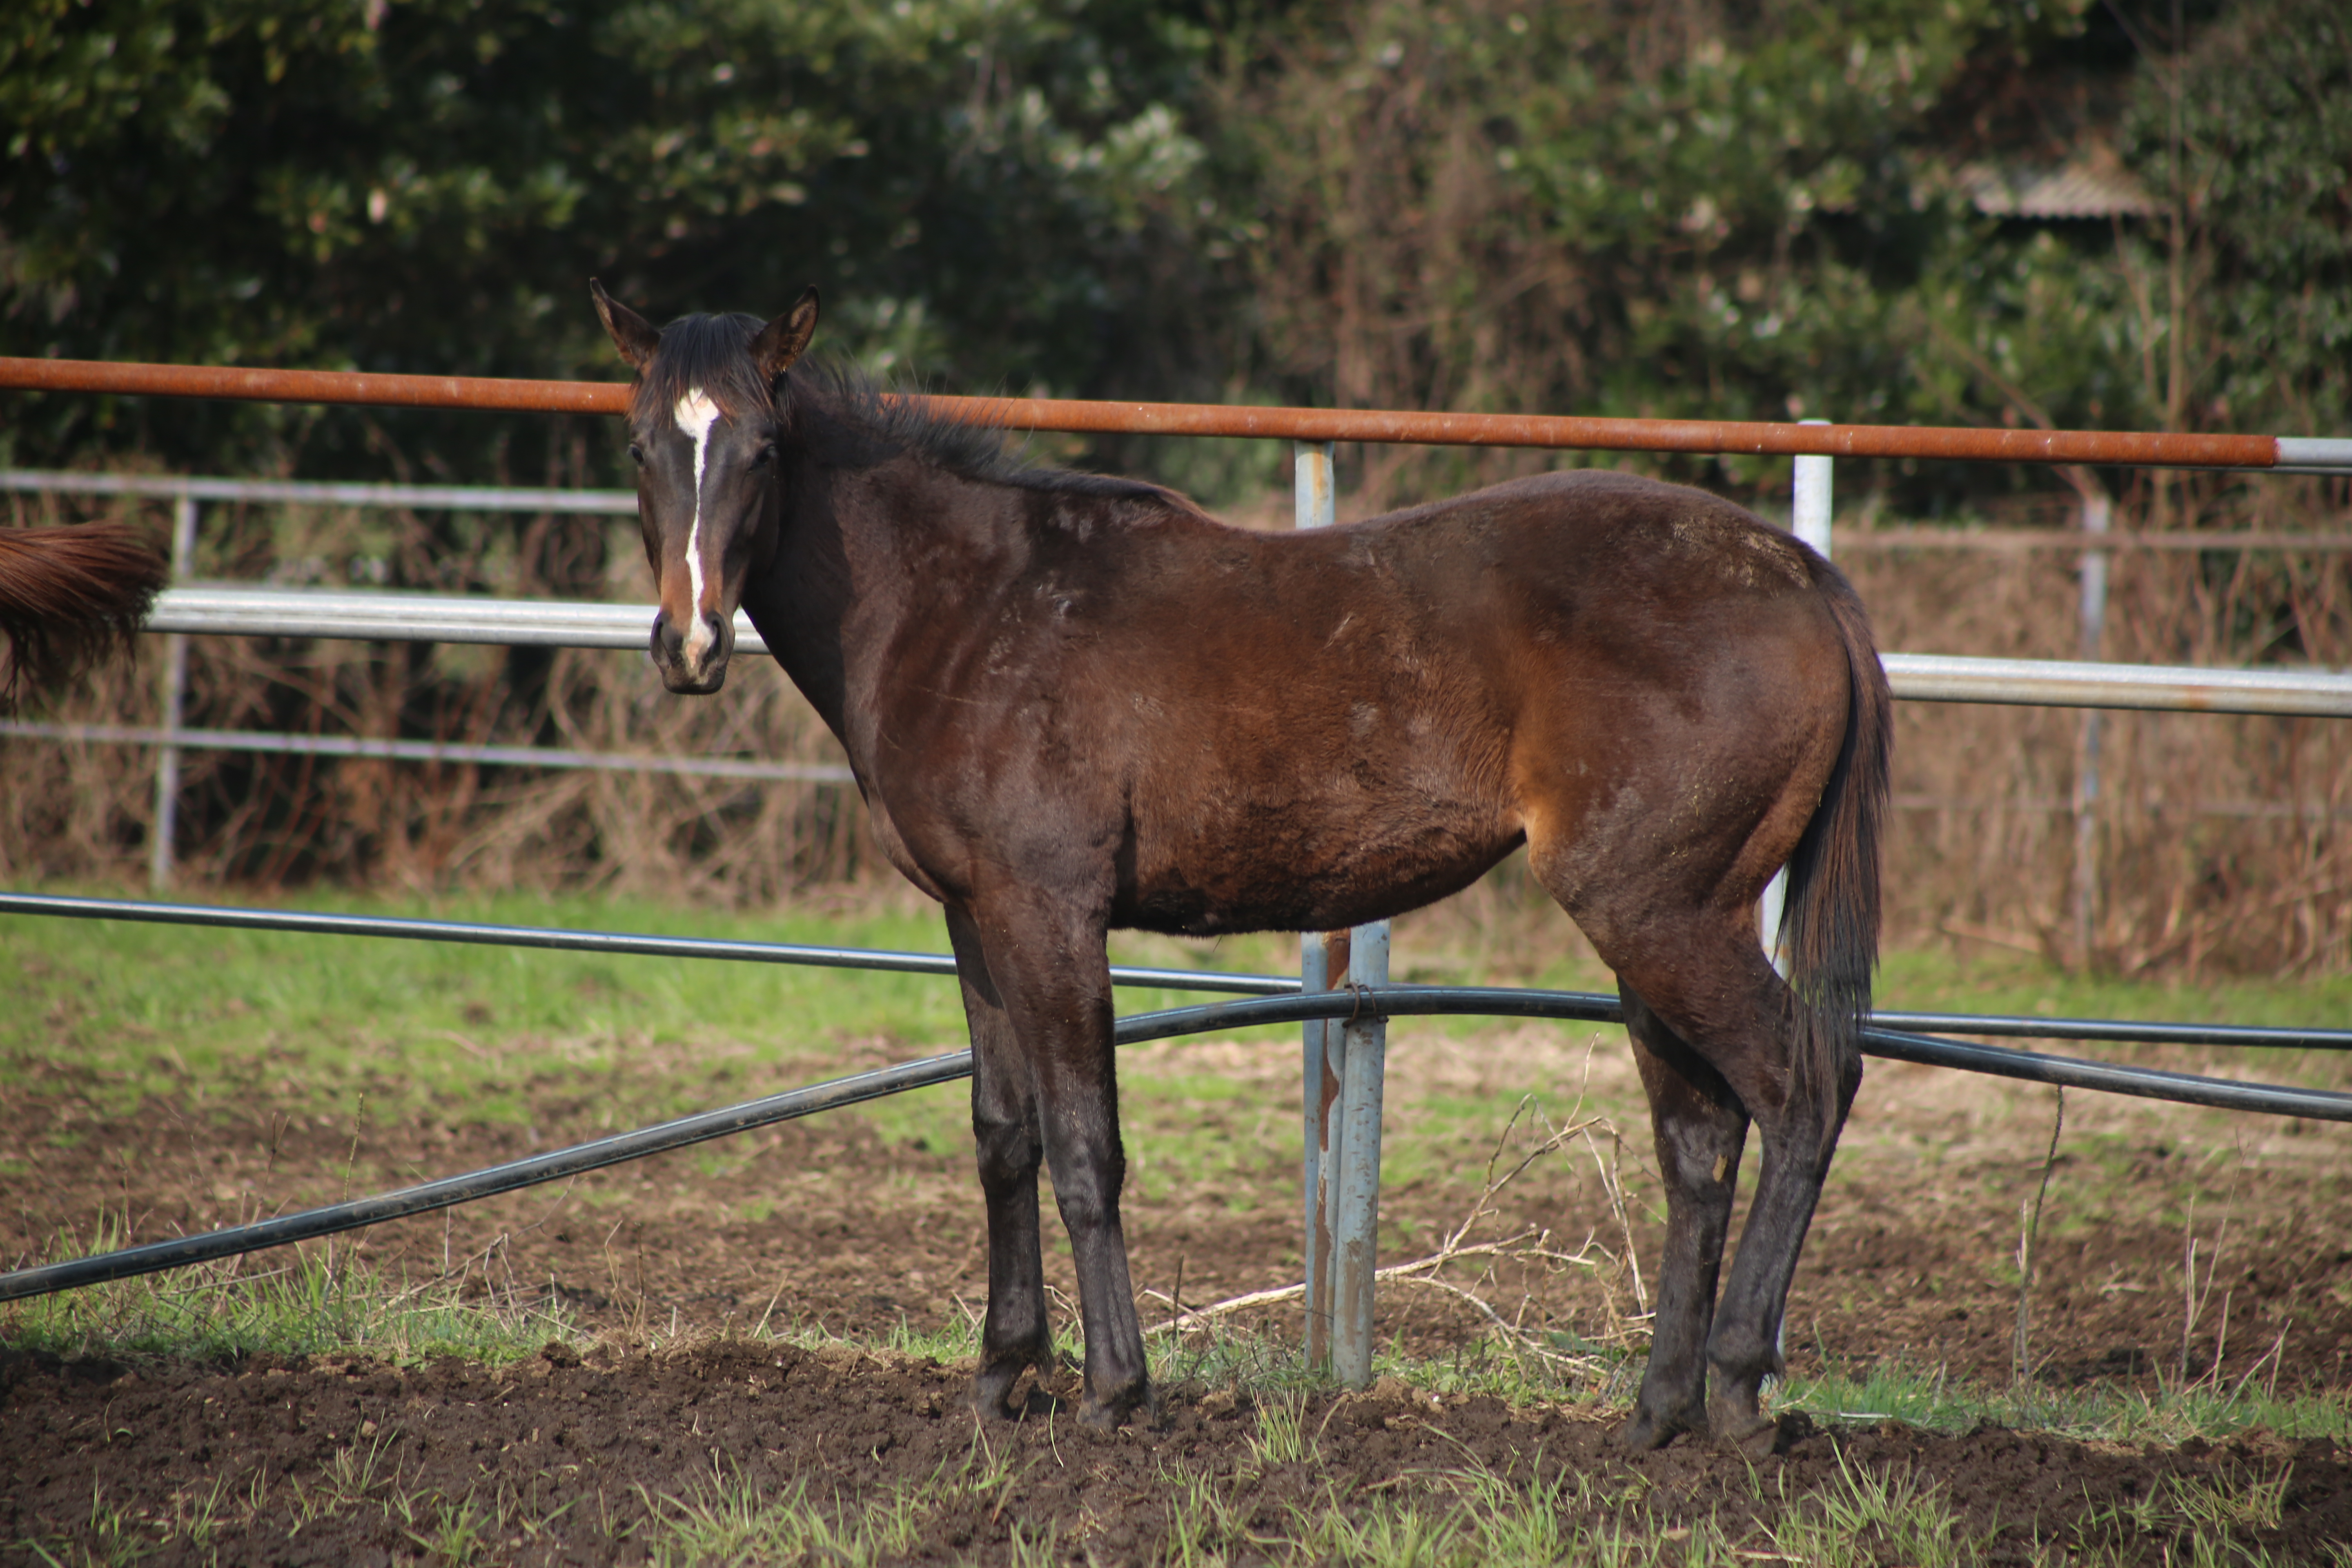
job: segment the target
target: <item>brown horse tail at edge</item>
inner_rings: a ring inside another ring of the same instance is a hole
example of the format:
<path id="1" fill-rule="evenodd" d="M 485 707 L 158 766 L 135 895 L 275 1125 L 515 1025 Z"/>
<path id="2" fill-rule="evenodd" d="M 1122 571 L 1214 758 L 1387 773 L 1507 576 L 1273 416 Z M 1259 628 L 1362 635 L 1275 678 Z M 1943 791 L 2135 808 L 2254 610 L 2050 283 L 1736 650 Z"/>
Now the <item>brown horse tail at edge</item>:
<path id="1" fill-rule="evenodd" d="M 117 651 L 128 653 L 157 593 L 168 579 L 167 559 L 134 529 L 121 524 L 93 524 L 27 529 L 0 528 L 0 634 L 7 637 L 8 652 L 0 670 L 0 710 L 12 709 L 22 689 L 45 689 L 69 679 L 89 664 Z"/>
<path id="2" fill-rule="evenodd" d="M 1837 627 L 1849 666 L 1849 716 L 1842 748 L 1817 808 L 1790 858 L 1780 938 L 1788 960 L 1797 1014 L 1793 1094 L 1820 1105 L 1834 1129 L 1844 1091 L 1860 1078 L 1860 1031 L 1869 1016 L 1881 921 L 1881 838 L 1888 808 L 1893 729 L 1893 699 L 1863 605 L 1842 574 L 1824 561 L 1815 560 L 1815 578 Z"/>

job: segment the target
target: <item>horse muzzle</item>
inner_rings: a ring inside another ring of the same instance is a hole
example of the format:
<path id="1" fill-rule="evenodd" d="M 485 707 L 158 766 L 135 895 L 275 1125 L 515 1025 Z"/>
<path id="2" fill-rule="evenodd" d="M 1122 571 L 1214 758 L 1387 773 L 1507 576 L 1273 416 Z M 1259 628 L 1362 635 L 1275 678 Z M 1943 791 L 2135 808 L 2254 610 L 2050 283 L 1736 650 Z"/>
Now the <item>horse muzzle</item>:
<path id="1" fill-rule="evenodd" d="M 723 686 L 735 637 L 729 618 L 708 611 L 682 628 L 664 613 L 656 614 L 650 638 L 650 654 L 667 690 L 675 694 L 705 695 L 717 692 Z"/>

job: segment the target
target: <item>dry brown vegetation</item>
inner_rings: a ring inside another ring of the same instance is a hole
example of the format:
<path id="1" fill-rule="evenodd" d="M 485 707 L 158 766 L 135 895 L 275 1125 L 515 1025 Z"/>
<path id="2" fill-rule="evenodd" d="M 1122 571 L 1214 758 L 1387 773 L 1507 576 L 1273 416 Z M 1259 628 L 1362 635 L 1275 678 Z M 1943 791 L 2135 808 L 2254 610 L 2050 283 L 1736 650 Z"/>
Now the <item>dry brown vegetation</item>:
<path id="1" fill-rule="evenodd" d="M 2352 868 L 2346 836 L 2352 732 L 2339 721 L 2122 711 L 2097 716 L 2098 798 L 2083 818 L 2076 809 L 2089 723 L 2081 711 L 1907 702 L 1899 706 L 1895 816 L 1887 889 L 1898 942 L 1939 932 L 2026 946 L 2069 963 L 2091 963 L 2125 973 L 2210 968 L 2233 973 L 2340 970 L 2352 935 Z M 2197 552 L 2126 548 L 2114 552 L 2105 627 L 2095 657 L 2118 662 L 2343 668 L 2352 660 L 2352 564 L 2340 552 L 2220 549 Z M 2083 658 L 2077 552 L 2070 549 L 1914 550 L 1847 547 L 1843 563 L 1872 607 L 1883 647 L 1917 653 Z M 2315 532 L 2344 527 L 2342 504 L 2274 479 L 2260 488 L 2189 507 L 2187 521 L 2217 531 Z M 2145 499 L 2116 521 L 2126 531 L 2154 510 Z M 2092 890 L 2085 921 L 2077 877 L 2086 868 Z"/>

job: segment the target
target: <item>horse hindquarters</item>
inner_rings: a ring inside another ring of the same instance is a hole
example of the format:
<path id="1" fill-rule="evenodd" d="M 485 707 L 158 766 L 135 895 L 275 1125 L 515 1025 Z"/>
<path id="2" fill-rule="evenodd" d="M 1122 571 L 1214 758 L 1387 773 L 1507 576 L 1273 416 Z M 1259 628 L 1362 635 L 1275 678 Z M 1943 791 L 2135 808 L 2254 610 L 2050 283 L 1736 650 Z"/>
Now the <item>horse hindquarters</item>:
<path id="1" fill-rule="evenodd" d="M 1584 736 L 1577 755 L 1612 774 L 1600 788 L 1580 787 L 1579 810 L 1531 811 L 1530 864 L 1620 977 L 1669 1194 L 1668 1233 L 1650 1369 L 1623 1442 L 1651 1447 L 1699 1425 L 1752 1452 L 1769 1451 L 1776 1434 L 1757 1405 L 1762 1377 L 1780 1368 L 1779 1339 L 1787 1292 L 1859 1074 L 1857 1025 L 1866 1008 L 1877 925 L 1877 838 L 1886 782 L 1888 693 L 1858 603 L 1822 563 L 1812 599 L 1828 612 L 1791 622 L 1811 631 L 1719 647 L 1711 668 L 1683 687 L 1649 686 L 1613 705 L 1604 745 Z M 1790 864 L 1792 985 L 1774 973 L 1760 949 L 1753 901 L 1771 868 Z M 1719 1302 L 1715 1296 L 1738 1165 L 1748 1122 L 1758 1132 L 1761 1165 L 1748 1218 Z M 1723 672 L 1765 668 L 1777 659 L 1790 672 L 1744 682 Z"/>
<path id="2" fill-rule="evenodd" d="M 1755 1392 L 1764 1373 L 1781 1371 L 1780 1339 L 1788 1289 L 1840 1135 L 1861 1080 L 1860 1029 L 1868 1016 L 1881 916 L 1880 845 L 1890 781 L 1893 700 L 1859 600 L 1840 574 L 1817 558 L 1811 564 L 1846 662 L 1848 700 L 1838 752 L 1816 808 L 1790 856 L 1783 929 L 1790 978 L 1774 1002 L 1788 1052 L 1785 1099 L 1766 1138 L 1757 1191 L 1709 1347 L 1709 1362 L 1720 1381 L 1710 1402 L 1710 1426 L 1750 1448 L 1769 1444 L 1772 1430 L 1758 1412 Z"/>

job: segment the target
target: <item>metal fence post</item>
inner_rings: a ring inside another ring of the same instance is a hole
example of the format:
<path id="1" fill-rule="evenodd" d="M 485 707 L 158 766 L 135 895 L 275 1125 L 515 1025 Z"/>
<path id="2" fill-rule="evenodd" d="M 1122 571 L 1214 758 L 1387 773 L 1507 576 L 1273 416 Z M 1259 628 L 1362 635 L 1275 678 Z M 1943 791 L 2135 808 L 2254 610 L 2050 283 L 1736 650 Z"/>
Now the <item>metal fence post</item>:
<path id="1" fill-rule="evenodd" d="M 1381 1126 L 1384 1082 L 1385 1026 L 1376 1019 L 1346 1023 L 1308 1022 L 1302 1030 L 1302 1076 L 1306 1354 L 1309 1366 L 1329 1365 L 1343 1382 L 1359 1387 L 1369 1382 L 1371 1352 Z M 1301 981 L 1306 990 L 1384 984 L 1388 971 L 1389 925 L 1381 921 L 1345 932 L 1302 934 Z M 1336 509 L 1331 443 L 1297 442 L 1294 444 L 1295 526 L 1303 529 L 1331 525 Z"/>
<path id="2" fill-rule="evenodd" d="M 1338 1121 L 1332 1115 L 1344 1043 L 1322 1020 L 1309 1020 L 1302 1026 L 1303 1194 L 1304 1220 L 1302 1255 L 1306 1318 L 1305 1342 L 1307 1365 L 1318 1365 L 1328 1359 L 1331 1322 L 1331 1247 L 1323 1200 L 1326 1167 L 1336 1173 Z M 1294 526 L 1299 529 L 1329 526 L 1336 515 L 1332 443 L 1294 442 Z M 1301 935 L 1301 989 L 1326 990 L 1346 974 L 1345 934 L 1306 932 Z"/>
<path id="3" fill-rule="evenodd" d="M 1791 532 L 1824 557 L 1832 555 L 1832 458 L 1824 455 L 1799 455 L 1793 460 Z M 1759 923 L 1763 944 L 1778 968 L 1786 968 L 1779 945 L 1779 928 L 1785 902 L 1786 869 L 1775 873 L 1760 900 Z M 1823 418 L 1800 421 L 1806 425 L 1827 425 L 1832 422 Z"/>
<path id="4" fill-rule="evenodd" d="M 1307 1020 L 1302 1026 L 1302 1189 L 1303 1194 L 1302 1265 L 1305 1288 L 1305 1306 L 1310 1358 L 1318 1313 L 1316 1220 L 1318 1208 L 1318 1131 L 1321 1124 L 1320 1090 L 1325 1055 L 1320 1020 Z M 1328 988 L 1322 945 L 1315 933 L 1300 933 L 1300 977 L 1302 992 L 1314 992 Z"/>
<path id="5" fill-rule="evenodd" d="M 1326 1020 L 1310 1020 L 1303 1026 L 1303 1073 L 1305 1215 L 1303 1258 L 1306 1292 L 1305 1352 L 1309 1367 L 1326 1365 L 1331 1357 L 1336 1284 L 1333 1209 L 1325 1195 L 1338 1190 L 1344 1120 L 1340 1110 L 1347 1044 L 1344 1032 Z M 1350 932 L 1302 933 L 1301 991 L 1319 991 L 1343 987 L 1349 982 Z"/>
<path id="6" fill-rule="evenodd" d="M 173 740 L 183 728 L 188 643 L 185 634 L 171 634 L 166 637 L 162 682 L 162 729 L 166 738 L 157 753 L 153 820 L 150 858 L 151 885 L 159 891 L 168 887 L 173 878 L 181 751 Z M 184 490 L 174 497 L 171 575 L 174 584 L 187 580 L 193 568 L 198 504 L 194 495 Z"/>
<path id="7" fill-rule="evenodd" d="M 2080 734 L 2081 757 L 2074 801 L 2074 900 L 2077 951 L 2085 968 L 2091 963 L 2096 923 L 2097 894 L 2095 811 L 2100 786 L 2102 714 L 2095 708 L 2083 713 Z M 2099 659 L 2108 594 L 2109 552 L 2089 548 L 2080 556 L 2080 630 L 2082 657 L 2088 661 Z M 2112 527 L 2112 502 L 2104 492 L 2084 495 L 2082 509 L 2082 528 L 2086 534 L 2105 535 Z"/>
<path id="8" fill-rule="evenodd" d="M 1340 1129 L 1336 1192 L 1329 1193 L 1334 1281 L 1330 1365 L 1342 1384 L 1360 1388 L 1370 1384 L 1373 1349 L 1377 1226 L 1384 1089 L 1385 1021 L 1377 1017 L 1349 1018 L 1335 1031 L 1343 1040 L 1339 1106 Z M 1348 971 L 1350 988 L 1384 985 L 1389 978 L 1390 927 L 1386 921 L 1357 927 L 1351 933 Z"/>

